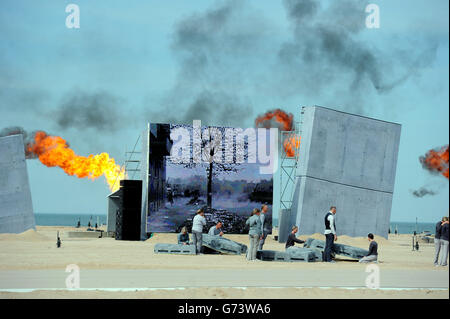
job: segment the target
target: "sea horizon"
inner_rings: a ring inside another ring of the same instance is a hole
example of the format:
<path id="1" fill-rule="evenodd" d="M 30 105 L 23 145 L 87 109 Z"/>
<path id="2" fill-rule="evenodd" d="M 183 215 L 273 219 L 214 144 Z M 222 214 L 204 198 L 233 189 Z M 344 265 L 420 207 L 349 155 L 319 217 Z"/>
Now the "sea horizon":
<path id="1" fill-rule="evenodd" d="M 99 226 L 107 223 L 107 214 L 85 213 L 34 213 L 36 224 L 38 226 L 76 226 L 79 220 L 81 227 L 87 227 L 89 222 L 91 222 L 91 226 L 95 226 L 98 220 Z"/>
<path id="2" fill-rule="evenodd" d="M 90 220 L 91 222 L 91 226 L 95 226 L 98 220 L 99 226 L 107 224 L 107 214 L 89 213 L 49 213 L 35 212 L 36 226 L 76 226 L 79 220 L 81 227 L 87 227 Z M 410 234 L 416 231 L 420 233 L 424 231 L 434 232 L 436 222 L 431 222 L 401 221 L 390 221 L 390 232 L 394 234 L 396 227 L 399 234 Z M 273 226 L 278 227 L 278 219 L 273 217 Z"/>

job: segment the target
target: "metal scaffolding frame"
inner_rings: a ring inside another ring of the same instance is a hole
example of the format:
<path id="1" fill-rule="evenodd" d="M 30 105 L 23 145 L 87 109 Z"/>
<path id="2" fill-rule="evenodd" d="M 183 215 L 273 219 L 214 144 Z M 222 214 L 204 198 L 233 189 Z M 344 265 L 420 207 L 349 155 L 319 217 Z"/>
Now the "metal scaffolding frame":
<path id="1" fill-rule="evenodd" d="M 136 147 L 140 139 L 141 135 L 139 135 L 132 151 L 129 151 L 125 150 L 125 157 L 126 159 L 124 164 L 125 166 L 125 177 L 126 175 L 128 179 L 134 179 L 136 172 L 140 172 L 140 165 L 141 161 L 140 159 L 140 155 L 139 155 L 139 159 L 136 159 L 135 154 L 140 154 L 142 153 L 138 151 L 136 151 Z M 129 164 L 135 165 L 134 167 L 130 168 L 129 169 Z M 130 174 L 132 171 L 133 175 L 131 177 Z M 139 178 L 137 179 L 140 179 L 140 175 Z"/>
<path id="2" fill-rule="evenodd" d="M 301 108 L 299 121 L 294 122 L 294 126 L 291 131 L 280 131 L 280 152 L 281 156 L 280 171 L 280 209 L 290 209 L 293 202 L 294 188 L 296 181 L 296 172 L 298 164 L 299 153 L 299 149 L 296 150 L 294 157 L 289 157 L 284 150 L 284 143 L 289 140 L 293 138 L 301 137 L 301 130 L 303 122 L 304 107 Z"/>
<path id="3" fill-rule="evenodd" d="M 140 160 L 137 160 L 133 158 L 133 154 L 138 154 L 142 153 L 140 152 L 135 151 L 137 145 L 140 139 L 141 135 L 139 135 L 132 151 L 130 152 L 129 153 L 126 149 L 125 152 L 125 160 L 124 164 L 120 166 L 120 170 L 121 172 L 123 168 L 127 179 L 134 179 L 135 174 L 136 172 L 140 172 Z M 116 177 L 113 187 L 117 184 L 115 183 L 120 183 L 119 177 L 120 175 L 119 173 Z M 137 165 L 133 168 L 128 168 L 129 163 L 133 163 Z M 129 174 L 127 174 L 131 172 L 133 172 L 133 176 L 130 178 Z M 128 159 L 127 160 L 128 153 L 129 155 Z"/>

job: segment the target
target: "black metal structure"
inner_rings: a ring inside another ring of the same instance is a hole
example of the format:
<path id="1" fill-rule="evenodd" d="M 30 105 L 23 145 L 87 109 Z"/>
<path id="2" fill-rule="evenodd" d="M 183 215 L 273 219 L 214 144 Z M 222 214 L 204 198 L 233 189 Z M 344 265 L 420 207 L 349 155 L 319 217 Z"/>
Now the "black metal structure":
<path id="1" fill-rule="evenodd" d="M 120 180 L 119 207 L 118 211 L 117 209 L 116 221 L 115 240 L 132 240 L 136 241 L 140 240 L 141 224 L 141 214 L 142 192 L 142 180 Z"/>

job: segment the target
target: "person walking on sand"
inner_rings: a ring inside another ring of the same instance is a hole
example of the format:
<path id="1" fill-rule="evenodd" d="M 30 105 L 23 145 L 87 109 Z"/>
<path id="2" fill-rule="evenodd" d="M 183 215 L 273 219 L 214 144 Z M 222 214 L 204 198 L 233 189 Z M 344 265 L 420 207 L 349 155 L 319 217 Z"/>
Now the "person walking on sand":
<path id="1" fill-rule="evenodd" d="M 270 224 L 268 219 L 267 218 L 266 214 L 268 211 L 268 205 L 264 204 L 261 208 L 260 218 L 261 220 L 261 234 L 262 232 L 261 238 L 259 242 L 259 245 L 258 250 L 263 250 L 263 246 L 267 237 L 267 236 L 270 231 L 269 226 L 270 228 Z"/>
<path id="2" fill-rule="evenodd" d="M 330 211 L 326 214 L 324 219 L 325 225 L 325 230 L 324 234 L 326 238 L 326 242 L 324 252 L 324 262 L 328 262 L 335 263 L 335 261 L 331 259 L 331 254 L 333 249 L 334 241 L 337 241 L 336 229 L 335 224 L 335 215 L 337 210 L 335 206 L 331 206 Z"/>
<path id="3" fill-rule="evenodd" d="M 445 217 L 442 217 L 441 221 L 437 222 L 436 224 L 434 241 L 435 247 L 435 253 L 434 264 L 435 266 L 439 266 L 439 262 L 440 246 L 440 240 L 441 236 L 442 224 L 444 223 Z"/>
<path id="4" fill-rule="evenodd" d="M 197 255 L 201 253 L 202 249 L 202 238 L 203 228 L 206 224 L 206 220 L 204 216 L 204 212 L 203 209 L 199 209 L 196 215 L 193 219 L 192 233 L 193 237 L 193 244 L 196 248 L 196 253 Z"/>
<path id="5" fill-rule="evenodd" d="M 370 242 L 369 246 L 369 250 L 368 254 L 359 260 L 360 263 L 366 263 L 373 262 L 377 262 L 378 254 L 377 249 L 378 251 L 378 245 L 376 241 L 374 239 L 374 235 L 371 233 L 369 233 L 368 236 L 368 241 Z"/>
<path id="6" fill-rule="evenodd" d="M 261 234 L 261 229 L 260 210 L 256 208 L 252 211 L 252 215 L 251 217 L 247 219 L 246 224 L 250 227 L 249 232 L 249 237 L 250 243 L 249 248 L 247 254 L 247 260 L 256 260 L 256 256 L 258 245 L 258 243 L 261 237 L 262 233 Z"/>
<path id="7" fill-rule="evenodd" d="M 285 245 L 285 249 L 286 249 L 295 245 L 295 243 L 299 243 L 300 244 L 305 243 L 305 241 L 299 239 L 294 235 L 298 232 L 298 228 L 297 226 L 293 226 L 290 234 L 289 235 Z"/>
<path id="8" fill-rule="evenodd" d="M 442 224 L 440 242 L 440 248 L 441 254 L 440 259 L 439 266 L 447 266 L 447 262 L 449 249 L 449 218 L 445 217 Z"/>

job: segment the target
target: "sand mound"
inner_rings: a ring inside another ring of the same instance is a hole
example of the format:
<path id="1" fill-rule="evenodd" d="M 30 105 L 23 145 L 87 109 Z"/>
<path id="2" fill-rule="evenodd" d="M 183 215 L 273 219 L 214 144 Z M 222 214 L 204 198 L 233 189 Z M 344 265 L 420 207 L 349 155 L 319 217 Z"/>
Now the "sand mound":
<path id="1" fill-rule="evenodd" d="M 25 241 L 31 241 L 35 242 L 42 241 L 46 241 L 50 239 L 46 236 L 37 232 L 33 229 L 30 229 L 26 231 L 18 234 L 10 233 L 8 233 L 0 234 L 0 240 L 3 241 L 14 241 L 18 240 Z"/>

